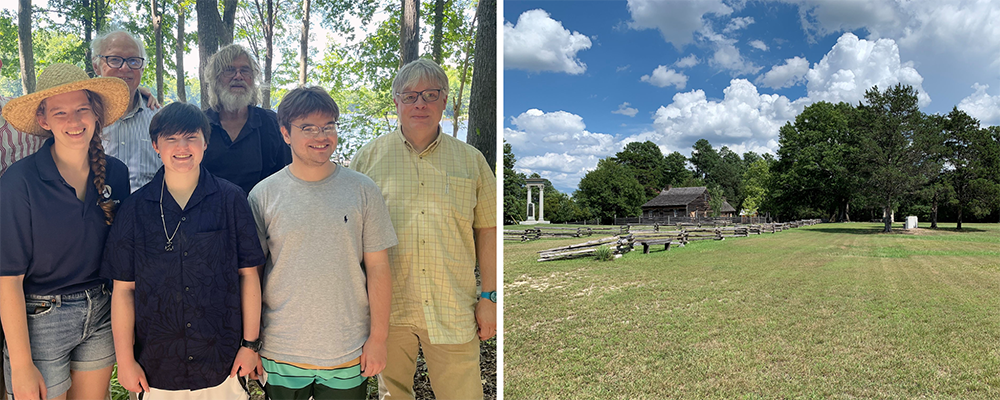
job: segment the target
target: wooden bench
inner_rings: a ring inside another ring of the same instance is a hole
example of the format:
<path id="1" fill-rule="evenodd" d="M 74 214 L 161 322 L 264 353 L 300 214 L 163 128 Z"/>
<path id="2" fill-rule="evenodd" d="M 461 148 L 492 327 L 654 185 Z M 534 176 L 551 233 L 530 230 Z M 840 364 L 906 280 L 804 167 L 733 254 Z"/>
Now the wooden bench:
<path id="1" fill-rule="evenodd" d="M 640 241 L 639 242 L 643 247 L 643 254 L 649 254 L 650 248 L 651 246 L 660 245 L 664 245 L 664 251 L 668 251 L 670 249 L 671 245 L 675 245 L 679 247 L 683 247 L 685 243 L 675 241 L 672 239 L 664 238 L 666 239 L 652 239 Z"/>

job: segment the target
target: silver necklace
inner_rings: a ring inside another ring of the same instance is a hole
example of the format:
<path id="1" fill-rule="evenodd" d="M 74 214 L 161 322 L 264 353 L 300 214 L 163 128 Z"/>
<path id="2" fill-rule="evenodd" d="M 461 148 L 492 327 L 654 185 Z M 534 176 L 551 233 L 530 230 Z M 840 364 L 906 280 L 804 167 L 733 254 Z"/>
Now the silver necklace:
<path id="1" fill-rule="evenodd" d="M 167 240 L 165 248 L 165 251 L 169 252 L 173 251 L 174 248 L 171 240 L 175 237 L 181 223 L 180 219 L 172 235 L 167 235 L 167 230 L 165 222 L 164 213 L 162 203 L 165 184 L 165 178 L 164 181 L 161 181 L 161 191 L 159 203 L 161 219 L 162 224 L 163 222 L 164 233 Z"/>

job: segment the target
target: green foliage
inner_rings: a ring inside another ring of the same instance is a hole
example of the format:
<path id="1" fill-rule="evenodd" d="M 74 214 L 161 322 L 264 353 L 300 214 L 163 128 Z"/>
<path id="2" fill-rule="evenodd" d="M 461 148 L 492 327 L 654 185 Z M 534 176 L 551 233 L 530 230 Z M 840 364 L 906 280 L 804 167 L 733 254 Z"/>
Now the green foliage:
<path id="1" fill-rule="evenodd" d="M 717 186 L 710 186 L 708 189 L 708 195 L 709 197 L 708 202 L 710 209 L 710 217 L 717 217 L 721 216 L 721 211 L 723 207 L 726 200 L 723 190 Z"/>
<path id="2" fill-rule="evenodd" d="M 664 187 L 668 185 L 679 187 L 704 186 L 703 184 L 690 184 L 694 179 L 694 173 L 686 167 L 688 159 L 680 153 L 676 151 L 664 157 L 664 163 L 663 178 L 661 182 Z"/>
<path id="3" fill-rule="evenodd" d="M 516 224 L 526 219 L 526 190 L 524 185 L 525 175 L 515 171 L 514 167 L 516 163 L 516 159 L 510 144 L 505 141 L 503 146 L 504 152 L 503 189 L 503 212 L 504 224 Z"/>
<path id="4" fill-rule="evenodd" d="M 625 167 L 609 159 L 602 159 L 595 170 L 588 172 L 581 180 L 577 191 L 574 196 L 582 206 L 588 208 L 593 212 L 593 216 L 600 218 L 604 221 L 612 221 L 614 217 L 633 217 L 641 214 L 641 205 L 645 203 L 645 195 L 643 186 L 629 172 Z"/>
<path id="5" fill-rule="evenodd" d="M 604 245 L 597 248 L 594 253 L 595 257 L 597 261 L 612 261 L 614 258 L 614 252 L 608 245 Z"/>
<path id="6" fill-rule="evenodd" d="M 770 171 L 770 163 L 762 158 L 758 158 L 750 165 L 744 173 L 742 181 L 743 185 L 743 192 L 746 196 L 742 203 L 741 209 L 747 215 L 756 215 L 767 197 L 771 178 Z"/>
<path id="7" fill-rule="evenodd" d="M 1000 145 L 991 134 L 991 130 L 980 128 L 979 122 L 955 107 L 941 123 L 943 135 L 943 144 L 942 159 L 950 168 L 943 173 L 944 181 L 954 190 L 958 214 L 958 228 L 961 229 L 963 211 L 967 211 L 977 217 L 982 217 L 989 214 L 1000 205 Z"/>
<path id="8" fill-rule="evenodd" d="M 656 197 L 665 186 L 664 180 L 667 169 L 667 162 L 658 146 L 649 140 L 644 142 L 632 142 L 627 144 L 624 149 L 615 155 L 614 160 L 626 168 L 629 173 L 644 187 L 645 201 Z"/>

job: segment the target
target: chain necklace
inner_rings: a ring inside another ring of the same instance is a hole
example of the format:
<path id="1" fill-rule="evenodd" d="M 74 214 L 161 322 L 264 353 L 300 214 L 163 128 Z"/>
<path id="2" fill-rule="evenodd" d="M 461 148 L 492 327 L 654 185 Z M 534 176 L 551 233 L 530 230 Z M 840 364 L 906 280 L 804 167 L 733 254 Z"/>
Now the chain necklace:
<path id="1" fill-rule="evenodd" d="M 165 184 L 165 178 L 164 181 L 161 181 L 161 191 L 159 203 L 161 219 L 162 224 L 163 222 L 164 233 L 167 240 L 165 248 L 165 251 L 170 252 L 174 249 L 172 242 L 173 238 L 175 237 L 181 223 L 180 219 L 172 235 L 167 235 L 167 230 L 165 222 L 164 213 L 162 203 L 163 195 Z"/>

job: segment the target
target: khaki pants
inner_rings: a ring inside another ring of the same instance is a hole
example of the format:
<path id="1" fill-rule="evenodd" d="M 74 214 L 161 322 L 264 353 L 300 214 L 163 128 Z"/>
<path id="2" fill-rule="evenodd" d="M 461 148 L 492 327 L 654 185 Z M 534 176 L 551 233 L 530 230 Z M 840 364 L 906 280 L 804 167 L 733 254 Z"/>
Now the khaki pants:
<path id="1" fill-rule="evenodd" d="M 379 376 L 379 395 L 381 400 L 414 399 L 413 384 L 413 377 L 416 370 L 416 359 L 421 344 L 435 398 L 441 400 L 483 400 L 483 391 L 480 366 L 480 342 L 478 338 L 464 344 L 430 344 L 427 331 L 405 326 L 390 326 L 387 341 L 387 366 Z"/>

